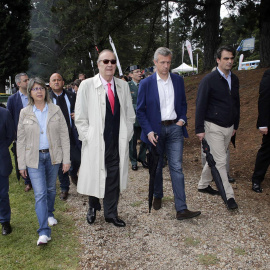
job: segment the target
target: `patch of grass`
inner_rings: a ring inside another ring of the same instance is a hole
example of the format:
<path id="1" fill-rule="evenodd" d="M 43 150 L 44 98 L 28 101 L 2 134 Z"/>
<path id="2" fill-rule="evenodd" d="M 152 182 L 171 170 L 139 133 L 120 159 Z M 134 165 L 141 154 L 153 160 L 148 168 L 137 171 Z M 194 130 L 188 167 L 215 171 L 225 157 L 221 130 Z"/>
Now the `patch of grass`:
<path id="1" fill-rule="evenodd" d="M 80 246 L 76 233 L 76 228 L 71 216 L 65 213 L 67 209 L 67 204 L 61 201 L 58 196 L 59 192 L 59 187 L 57 192 L 55 204 L 55 217 L 58 221 L 57 225 L 53 227 L 51 235 L 52 239 L 46 246 L 37 246 L 38 235 L 37 230 L 39 227 L 37 217 L 35 211 L 35 202 L 33 190 L 27 193 L 24 192 L 24 183 L 22 179 L 18 182 L 14 169 L 9 179 L 10 186 L 9 193 L 11 209 L 11 225 L 13 229 L 12 234 L 5 236 L 0 235 L 1 248 L 0 251 L 0 269 L 10 270 L 19 269 L 77 269 L 79 260 Z"/>
<path id="2" fill-rule="evenodd" d="M 217 263 L 219 261 L 216 255 L 214 254 L 199 254 L 198 256 L 198 260 L 200 264 L 207 265 L 213 265 Z"/>
<path id="3" fill-rule="evenodd" d="M 133 207 L 138 207 L 139 206 L 144 202 L 140 201 L 135 201 L 137 202 L 134 202 L 130 205 Z"/>
<path id="4" fill-rule="evenodd" d="M 165 202 L 173 202 L 174 201 L 174 197 L 170 196 L 166 196 L 162 198 L 162 201 Z"/>
<path id="5" fill-rule="evenodd" d="M 235 248 L 234 247 L 234 252 L 238 255 L 245 255 L 246 254 L 245 250 L 239 247 Z"/>
<path id="6" fill-rule="evenodd" d="M 185 239 L 185 244 L 188 246 L 196 246 L 201 242 L 199 241 L 201 240 L 197 239 L 191 237 L 189 237 Z"/>

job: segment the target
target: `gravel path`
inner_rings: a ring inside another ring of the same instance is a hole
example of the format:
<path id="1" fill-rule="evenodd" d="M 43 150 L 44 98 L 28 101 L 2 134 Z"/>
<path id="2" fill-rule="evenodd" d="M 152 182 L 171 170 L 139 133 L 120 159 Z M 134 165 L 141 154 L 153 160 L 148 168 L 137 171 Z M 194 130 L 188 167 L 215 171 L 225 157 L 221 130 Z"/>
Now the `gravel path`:
<path id="1" fill-rule="evenodd" d="M 93 225 L 89 225 L 86 220 L 86 213 L 88 209 L 88 197 L 78 194 L 72 184 L 68 201 L 69 211 L 75 221 L 78 231 L 78 235 L 83 248 L 79 269 L 186 269 L 190 270 L 197 269 L 270 269 L 270 252 L 269 217 L 270 203 L 269 189 L 262 194 L 256 194 L 250 190 L 250 183 L 240 177 L 233 186 L 239 207 L 237 211 L 231 212 L 226 209 L 219 196 L 197 193 L 197 185 L 201 169 L 186 171 L 184 166 L 187 202 L 189 210 L 202 210 L 201 216 L 190 220 L 180 221 L 176 220 L 171 183 L 167 166 L 164 170 L 164 192 L 163 207 L 158 211 L 153 210 L 149 215 L 147 198 L 148 194 L 148 170 L 139 167 L 137 172 L 130 170 L 130 180 L 128 189 L 121 195 L 118 209 L 119 215 L 128 225 L 124 228 L 118 228 L 105 222 L 103 215 L 103 211 L 97 212 L 97 219 Z"/>

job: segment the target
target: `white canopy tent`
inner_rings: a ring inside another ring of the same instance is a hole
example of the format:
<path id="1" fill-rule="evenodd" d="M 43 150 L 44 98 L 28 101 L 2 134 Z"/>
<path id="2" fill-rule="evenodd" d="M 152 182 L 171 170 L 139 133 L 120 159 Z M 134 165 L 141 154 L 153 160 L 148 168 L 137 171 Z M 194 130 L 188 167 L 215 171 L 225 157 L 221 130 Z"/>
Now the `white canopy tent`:
<path id="1" fill-rule="evenodd" d="M 192 67 L 187 65 L 188 64 L 182 63 L 180 66 L 172 70 L 172 72 L 185 72 L 183 73 L 188 72 L 198 71 L 196 70 L 198 69 L 194 67 L 193 69 Z"/>

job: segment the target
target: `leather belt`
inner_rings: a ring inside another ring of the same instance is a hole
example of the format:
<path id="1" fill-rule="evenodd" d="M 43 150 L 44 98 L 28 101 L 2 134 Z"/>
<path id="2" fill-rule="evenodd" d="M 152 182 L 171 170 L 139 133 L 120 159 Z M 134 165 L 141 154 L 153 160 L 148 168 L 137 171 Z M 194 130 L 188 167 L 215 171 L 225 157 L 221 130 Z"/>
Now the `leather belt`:
<path id="1" fill-rule="evenodd" d="M 168 126 L 176 123 L 179 122 L 175 119 L 176 120 L 169 120 L 161 121 L 161 124 L 165 126 Z"/>
<path id="2" fill-rule="evenodd" d="M 39 152 L 44 153 L 48 153 L 49 151 L 49 149 L 41 149 L 43 150 L 39 150 Z"/>

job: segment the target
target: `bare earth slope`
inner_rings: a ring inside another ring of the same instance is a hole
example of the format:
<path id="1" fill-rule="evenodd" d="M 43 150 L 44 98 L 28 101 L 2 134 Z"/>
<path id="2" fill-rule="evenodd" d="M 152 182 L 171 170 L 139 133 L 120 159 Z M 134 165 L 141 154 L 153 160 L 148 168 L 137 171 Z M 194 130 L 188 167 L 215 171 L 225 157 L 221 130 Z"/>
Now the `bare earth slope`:
<path id="1" fill-rule="evenodd" d="M 78 235 L 82 245 L 81 262 L 77 269 L 233 269 L 270 269 L 270 239 L 269 235 L 270 209 L 270 182 L 268 173 L 263 186 L 264 192 L 258 195 L 251 190 L 251 177 L 254 166 L 257 151 L 261 142 L 261 137 L 256 129 L 258 89 L 261 78 L 265 69 L 249 71 L 235 71 L 240 80 L 241 116 L 240 125 L 236 139 L 236 150 L 231 146 L 231 175 L 236 178 L 236 182 L 233 186 L 239 208 L 236 212 L 231 212 L 226 209 L 220 197 L 197 193 L 197 184 L 201 173 L 200 144 L 194 133 L 195 102 L 198 85 L 204 75 L 193 76 L 185 79 L 189 122 L 188 130 L 190 138 L 185 140 L 184 159 L 183 170 L 185 175 L 187 202 L 189 209 L 202 210 L 202 216 L 191 220 L 181 221 L 176 220 L 169 172 L 167 166 L 164 171 L 164 197 L 162 210 L 148 212 L 147 198 L 148 194 L 148 171 L 140 166 L 137 172 L 130 170 L 130 180 L 128 189 L 121 196 L 119 206 L 119 216 L 125 220 L 128 225 L 124 228 L 117 228 L 105 222 L 102 211 L 97 213 L 97 221 L 91 226 L 86 221 L 86 214 L 88 207 L 88 198 L 77 193 L 75 187 L 71 187 L 71 195 L 68 200 L 70 214 L 74 219 L 78 229 Z M 60 220 L 57 226 L 62 226 Z M 91 173 L 91 164 L 88 171 Z"/>

